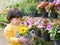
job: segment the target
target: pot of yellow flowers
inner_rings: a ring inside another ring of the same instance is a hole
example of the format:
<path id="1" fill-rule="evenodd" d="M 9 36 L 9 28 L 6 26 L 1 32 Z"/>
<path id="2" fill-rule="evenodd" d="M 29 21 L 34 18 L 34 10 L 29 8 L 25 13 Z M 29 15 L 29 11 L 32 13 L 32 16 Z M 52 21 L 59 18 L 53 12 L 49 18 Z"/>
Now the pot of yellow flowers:
<path id="1" fill-rule="evenodd" d="M 18 35 L 24 38 L 28 38 L 29 39 L 27 43 L 22 43 L 22 45 L 31 45 L 32 43 L 32 35 L 30 31 L 29 32 L 29 27 L 25 25 L 21 25 L 18 32 L 20 34 Z"/>

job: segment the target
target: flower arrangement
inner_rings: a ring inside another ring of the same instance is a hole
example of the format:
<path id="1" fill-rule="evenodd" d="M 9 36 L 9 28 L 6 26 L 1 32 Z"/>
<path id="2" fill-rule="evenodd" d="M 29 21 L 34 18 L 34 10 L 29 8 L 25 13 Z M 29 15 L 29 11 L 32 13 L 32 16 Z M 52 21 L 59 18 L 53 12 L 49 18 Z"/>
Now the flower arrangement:
<path id="1" fill-rule="evenodd" d="M 49 19 L 42 19 L 41 22 L 40 26 L 39 24 L 38 27 L 41 31 L 41 33 L 44 33 L 45 32 L 50 30 L 52 25 L 51 24 Z M 47 33 L 48 33 L 49 32 L 47 32 Z"/>
<path id="2" fill-rule="evenodd" d="M 51 24 L 49 24 L 46 26 L 40 25 L 40 27 L 41 33 L 45 33 L 48 34 L 51 29 Z"/>
<path id="3" fill-rule="evenodd" d="M 35 17 L 31 19 L 29 19 L 23 23 L 25 24 L 23 25 L 27 25 L 30 29 L 29 30 L 33 32 L 34 32 L 34 35 L 38 37 L 39 35 L 40 37 L 41 33 L 40 35 L 41 31 L 38 27 L 38 26 L 40 23 L 40 18 L 35 18 Z M 39 20 L 38 21 L 38 19 L 39 19 Z M 34 31 L 32 31 L 32 30 L 33 30 Z"/>
<path id="4" fill-rule="evenodd" d="M 42 31 L 46 30 L 44 31 L 49 30 L 51 30 L 48 28 L 51 28 L 51 24 L 49 22 L 51 21 L 48 19 L 42 19 L 38 18 L 40 19 L 36 18 L 31 18 L 33 19 L 28 19 L 28 20 L 24 22 L 24 25 L 28 26 L 30 29 L 31 30 L 37 31 L 41 30 L 39 31 L 44 30 Z M 48 25 L 48 23 L 49 23 L 49 24 Z"/>
<path id="5" fill-rule="evenodd" d="M 34 18 L 31 18 L 29 17 L 26 21 L 24 21 L 23 25 L 19 28 L 19 32 L 23 36 L 27 35 L 28 37 L 30 34 L 34 33 L 34 35 L 35 37 L 34 38 L 35 38 L 34 43 L 36 44 L 36 41 L 35 40 L 40 39 L 38 38 L 39 36 L 38 36 L 39 34 L 46 34 L 47 35 L 48 34 L 50 36 L 51 35 L 51 36 L 53 36 L 53 33 L 55 34 L 53 31 L 55 31 L 55 30 L 52 30 L 52 27 L 57 26 L 55 24 L 58 24 L 59 21 L 54 21 L 54 20 L 52 20 L 53 22 L 52 23 L 50 19 L 44 18 L 44 19 L 43 18 L 35 17 Z M 40 40 L 37 41 L 40 43 Z M 32 31 L 32 33 L 29 32 Z M 41 33 L 39 31 L 41 31 Z M 46 35 L 45 37 L 47 37 Z M 56 23 L 57 22 L 57 23 Z M 25 30 L 25 31 L 24 31 Z M 33 30 L 33 31 L 32 30 Z M 58 31 L 59 32 L 59 31 Z M 50 34 L 50 35 L 49 34 Z M 46 38 L 47 39 L 47 38 Z"/>
<path id="6" fill-rule="evenodd" d="M 29 30 L 29 27 L 25 25 L 21 25 L 19 29 L 19 35 L 24 38 L 28 38 L 29 39 L 27 43 L 22 43 L 22 45 L 30 45 L 32 41 L 32 36 Z"/>

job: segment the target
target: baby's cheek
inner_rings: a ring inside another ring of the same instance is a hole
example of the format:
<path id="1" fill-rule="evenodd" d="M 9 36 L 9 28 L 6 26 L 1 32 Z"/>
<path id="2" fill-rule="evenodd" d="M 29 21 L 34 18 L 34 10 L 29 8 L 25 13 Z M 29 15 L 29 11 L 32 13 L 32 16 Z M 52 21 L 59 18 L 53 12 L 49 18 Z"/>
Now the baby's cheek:
<path id="1" fill-rule="evenodd" d="M 19 20 L 17 23 L 16 21 L 16 24 L 20 24 Z"/>

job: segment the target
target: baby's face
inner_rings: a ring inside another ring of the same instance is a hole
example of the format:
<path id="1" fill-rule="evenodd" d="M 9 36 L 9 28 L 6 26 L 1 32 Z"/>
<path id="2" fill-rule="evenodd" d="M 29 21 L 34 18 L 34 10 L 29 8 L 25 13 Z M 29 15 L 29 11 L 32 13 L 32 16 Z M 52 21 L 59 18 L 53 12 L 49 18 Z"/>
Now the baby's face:
<path id="1" fill-rule="evenodd" d="M 20 16 L 19 18 L 15 18 L 11 19 L 11 23 L 17 25 L 19 25 L 21 20 Z"/>

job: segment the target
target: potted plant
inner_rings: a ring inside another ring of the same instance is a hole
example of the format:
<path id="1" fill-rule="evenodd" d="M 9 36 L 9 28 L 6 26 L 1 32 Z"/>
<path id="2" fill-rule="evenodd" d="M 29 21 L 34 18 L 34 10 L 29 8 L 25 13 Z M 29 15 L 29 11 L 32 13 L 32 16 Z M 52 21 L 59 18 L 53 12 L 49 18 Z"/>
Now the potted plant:
<path id="1" fill-rule="evenodd" d="M 19 38 L 20 37 L 29 39 L 28 40 L 28 42 L 24 43 L 21 42 L 22 45 L 32 45 L 33 43 L 32 42 L 34 37 L 33 36 L 30 30 L 28 29 L 30 29 L 29 26 L 22 24 L 19 28 L 17 37 Z"/>
<path id="2" fill-rule="evenodd" d="M 48 17 L 48 13 L 46 11 L 46 7 L 48 4 L 48 2 L 42 1 L 37 7 L 38 10 L 38 14 L 44 18 L 47 18 Z"/>
<path id="3" fill-rule="evenodd" d="M 30 26 L 28 27 L 31 29 L 28 29 L 32 32 L 30 33 L 34 35 L 34 41 L 33 45 L 38 45 L 41 43 L 40 39 L 39 39 L 41 36 L 41 30 L 36 26 L 39 25 L 39 21 L 35 18 L 30 19 L 30 17 L 25 23 L 24 21 L 24 25 Z M 32 19 L 33 19 L 33 20 L 32 21 Z M 37 43 L 38 43 L 39 44 L 37 44 Z"/>
<path id="4" fill-rule="evenodd" d="M 41 32 L 39 28 L 37 26 L 40 24 L 38 19 L 37 21 L 37 18 L 32 18 L 30 21 L 30 19 L 26 21 L 27 23 L 28 25 L 29 23 L 30 30 L 34 30 L 35 36 L 40 37 L 41 36 Z"/>
<path id="5" fill-rule="evenodd" d="M 45 19 L 41 22 L 43 22 L 41 26 L 40 24 L 41 35 L 43 40 L 46 41 L 50 41 L 50 37 L 49 30 L 50 30 L 52 25 L 51 25 L 47 19 Z"/>
<path id="6" fill-rule="evenodd" d="M 50 35 L 49 30 L 51 29 L 51 25 L 49 23 L 45 28 L 45 25 L 42 29 L 41 27 L 42 36 L 42 39 L 45 41 L 50 41 Z"/>
<path id="7" fill-rule="evenodd" d="M 50 17 L 53 18 L 57 18 L 58 16 L 57 11 L 56 13 L 57 10 L 56 5 L 53 3 L 49 3 L 48 8 L 48 9 L 50 13 Z"/>
<path id="8" fill-rule="evenodd" d="M 53 25 L 51 30 L 50 31 L 50 36 L 53 40 L 54 38 L 54 44 L 56 45 L 60 45 L 60 24 L 58 23 Z"/>

